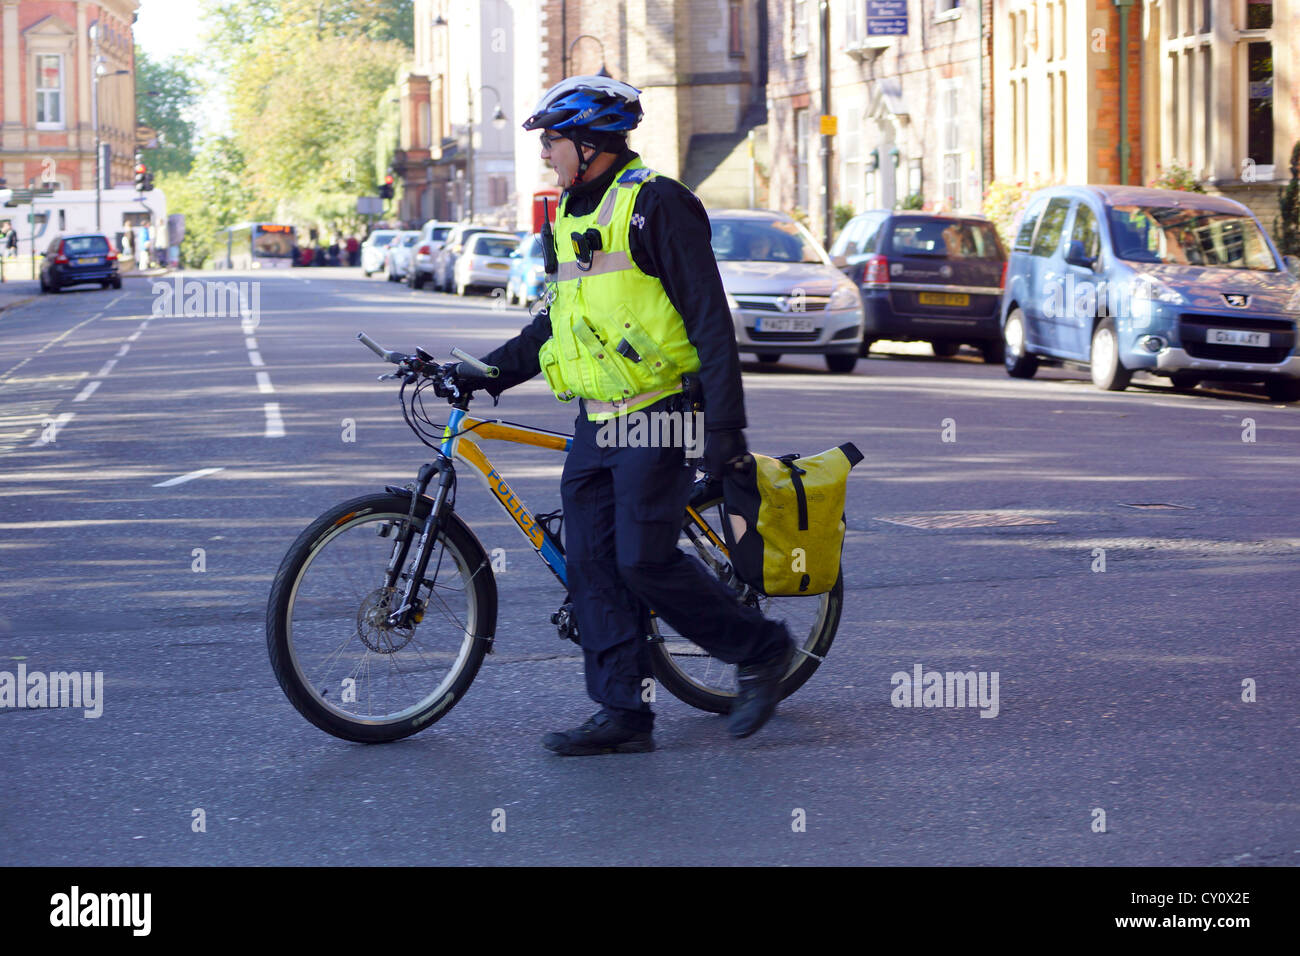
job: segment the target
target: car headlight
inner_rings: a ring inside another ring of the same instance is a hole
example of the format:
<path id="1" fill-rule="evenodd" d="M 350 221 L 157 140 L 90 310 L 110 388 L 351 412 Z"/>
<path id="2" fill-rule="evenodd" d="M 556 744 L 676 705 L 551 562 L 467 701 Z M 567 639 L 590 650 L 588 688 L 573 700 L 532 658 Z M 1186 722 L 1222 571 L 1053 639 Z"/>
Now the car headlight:
<path id="1" fill-rule="evenodd" d="M 738 302 L 731 293 L 727 292 L 726 295 L 726 300 L 729 307 L 733 312 L 739 311 L 740 307 Z"/>
<path id="2" fill-rule="evenodd" d="M 1297 284 L 1283 309 L 1284 312 L 1295 314 L 1300 312 L 1300 284 Z"/>
<path id="3" fill-rule="evenodd" d="M 1157 301 L 1170 304 L 1182 305 L 1186 303 L 1184 296 L 1171 287 L 1147 275 L 1137 275 L 1134 280 L 1132 286 L 1132 296 L 1134 300 Z"/>
<path id="4" fill-rule="evenodd" d="M 857 287 L 852 284 L 838 286 L 832 293 L 826 306 L 828 311 L 849 309 L 858 307 L 861 301 Z"/>

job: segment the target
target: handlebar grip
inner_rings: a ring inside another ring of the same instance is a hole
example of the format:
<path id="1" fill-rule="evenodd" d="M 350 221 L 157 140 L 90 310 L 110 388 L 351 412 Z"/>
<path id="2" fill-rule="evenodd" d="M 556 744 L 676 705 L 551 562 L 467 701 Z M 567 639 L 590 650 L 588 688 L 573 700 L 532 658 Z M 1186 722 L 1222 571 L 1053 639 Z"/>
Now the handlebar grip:
<path id="1" fill-rule="evenodd" d="M 381 347 L 362 331 L 357 337 L 359 341 L 381 358 L 392 363 L 397 364 L 401 361 L 402 357 L 399 353 L 392 351 L 385 350 Z"/>
<path id="2" fill-rule="evenodd" d="M 452 348 L 451 353 L 453 356 L 481 372 L 488 378 L 496 378 L 499 374 L 499 369 L 494 366 L 488 366 L 472 356 L 464 352 L 458 348 Z"/>

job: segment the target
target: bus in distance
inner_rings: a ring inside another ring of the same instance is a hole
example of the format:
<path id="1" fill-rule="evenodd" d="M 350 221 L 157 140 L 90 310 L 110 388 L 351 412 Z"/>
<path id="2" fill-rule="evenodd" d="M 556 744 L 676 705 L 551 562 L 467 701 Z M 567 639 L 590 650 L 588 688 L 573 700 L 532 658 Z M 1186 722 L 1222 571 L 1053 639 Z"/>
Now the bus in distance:
<path id="1" fill-rule="evenodd" d="M 215 268 L 244 271 L 273 268 L 287 268 L 293 266 L 296 247 L 296 232 L 294 226 L 281 224 L 257 222 L 240 224 L 226 227 L 218 231 L 214 261 Z"/>

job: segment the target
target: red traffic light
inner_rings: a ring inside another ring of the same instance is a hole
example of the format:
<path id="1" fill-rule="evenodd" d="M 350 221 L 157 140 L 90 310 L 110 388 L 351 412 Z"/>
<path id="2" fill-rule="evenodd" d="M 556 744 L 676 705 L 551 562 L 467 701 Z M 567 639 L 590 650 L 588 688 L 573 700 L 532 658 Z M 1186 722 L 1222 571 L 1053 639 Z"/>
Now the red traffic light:
<path id="1" fill-rule="evenodd" d="M 393 185 L 394 181 L 394 176 L 390 174 L 385 176 L 385 185 Z"/>
<path id="2" fill-rule="evenodd" d="M 141 163 L 135 166 L 134 171 L 135 175 L 141 176 L 147 173 L 147 168 L 145 164 Z"/>

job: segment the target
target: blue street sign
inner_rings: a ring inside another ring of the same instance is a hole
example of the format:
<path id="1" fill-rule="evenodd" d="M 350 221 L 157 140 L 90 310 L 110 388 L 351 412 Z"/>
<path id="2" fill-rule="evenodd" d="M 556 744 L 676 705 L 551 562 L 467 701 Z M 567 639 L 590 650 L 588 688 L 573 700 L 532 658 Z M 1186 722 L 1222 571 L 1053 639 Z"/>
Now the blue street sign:
<path id="1" fill-rule="evenodd" d="M 908 31 L 907 0 L 867 0 L 867 36 L 891 36 L 906 35 Z"/>

